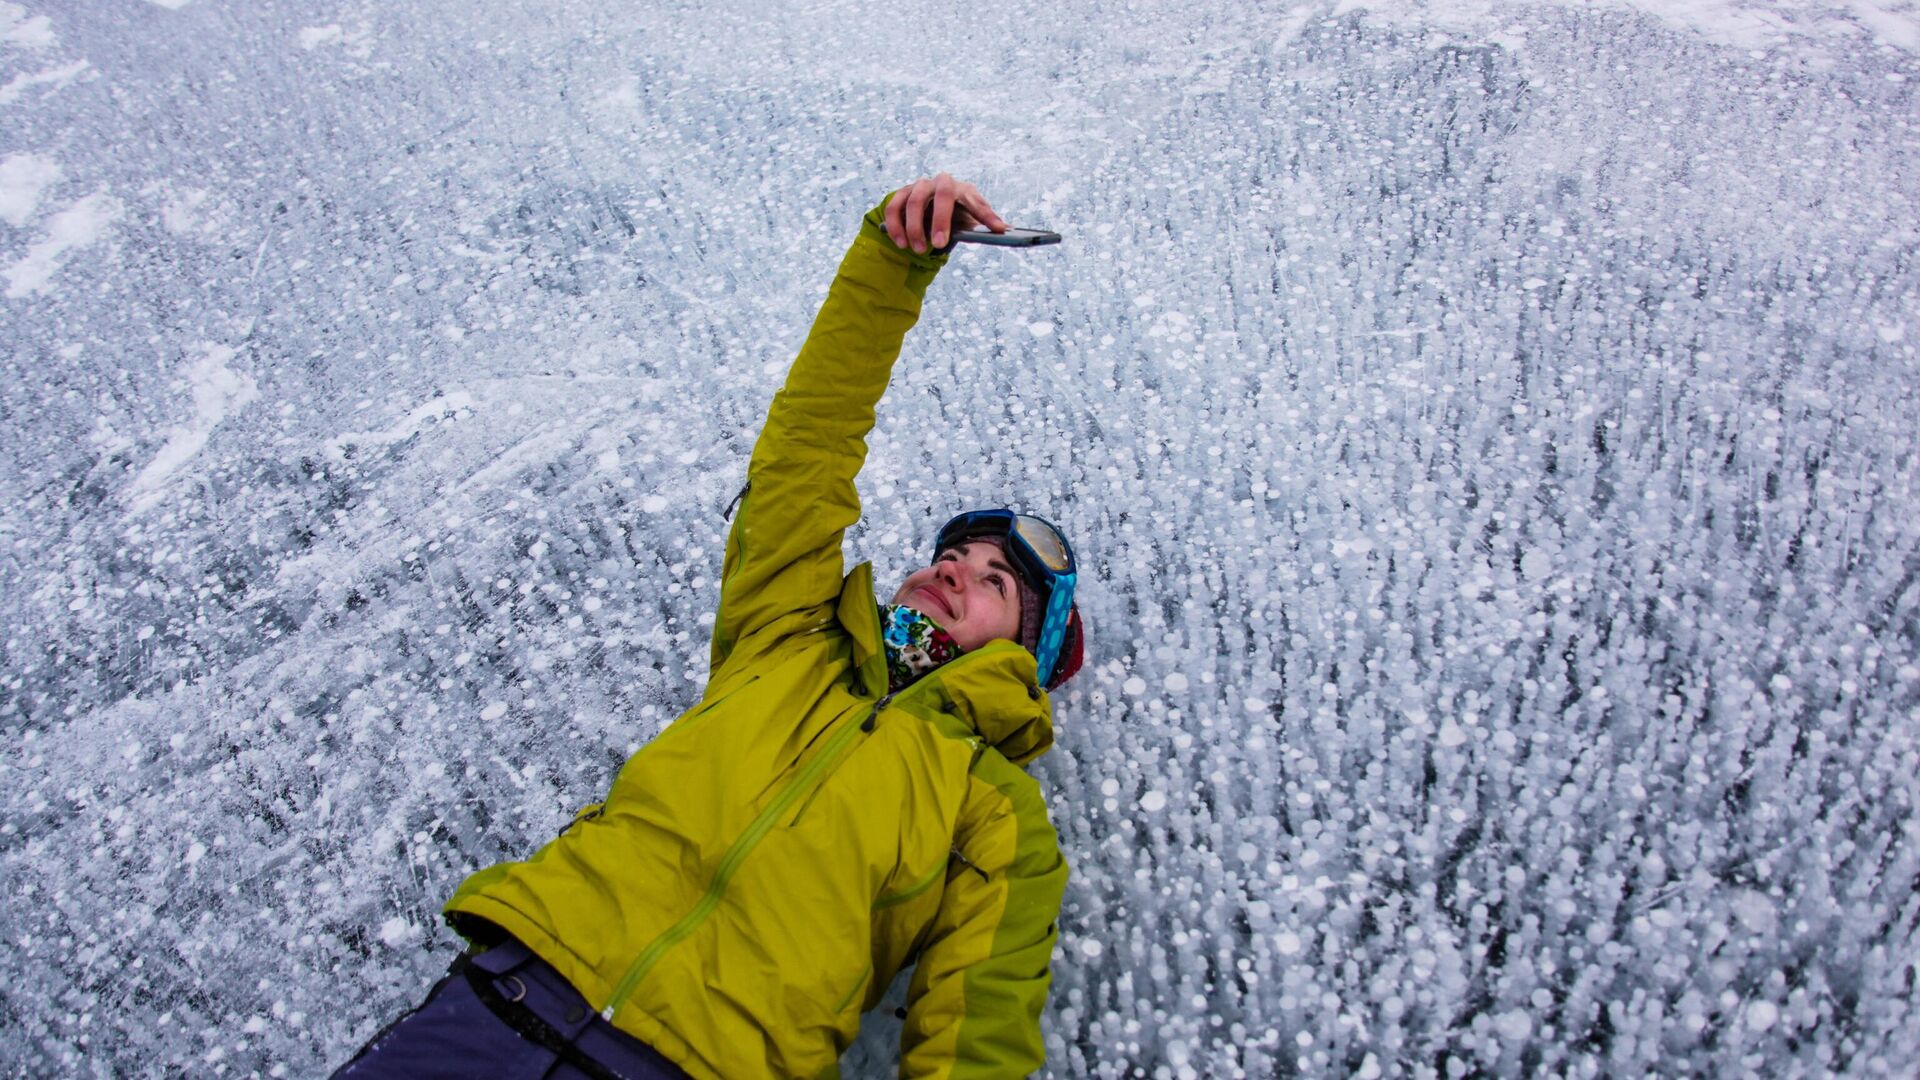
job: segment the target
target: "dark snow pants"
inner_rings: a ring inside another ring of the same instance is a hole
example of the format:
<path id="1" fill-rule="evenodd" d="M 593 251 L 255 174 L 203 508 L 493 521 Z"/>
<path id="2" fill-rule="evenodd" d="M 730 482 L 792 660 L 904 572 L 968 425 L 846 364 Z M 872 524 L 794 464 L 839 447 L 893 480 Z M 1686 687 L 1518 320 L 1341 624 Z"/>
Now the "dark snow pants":
<path id="1" fill-rule="evenodd" d="M 424 1003 L 375 1036 L 355 1057 L 334 1074 L 334 1080 L 482 1080 L 689 1080 L 683 1071 L 643 1043 L 601 1019 L 558 973 L 523 946 L 510 938 L 480 954 L 458 960 L 449 974 L 433 987 Z"/>

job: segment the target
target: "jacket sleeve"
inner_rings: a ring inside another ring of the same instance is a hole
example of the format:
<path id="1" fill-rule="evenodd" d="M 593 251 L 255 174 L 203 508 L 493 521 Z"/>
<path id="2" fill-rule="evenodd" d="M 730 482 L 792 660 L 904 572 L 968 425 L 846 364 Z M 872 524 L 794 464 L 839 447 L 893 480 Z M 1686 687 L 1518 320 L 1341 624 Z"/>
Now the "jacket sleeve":
<path id="1" fill-rule="evenodd" d="M 911 1078 L 1023 1077 L 1041 1068 L 1045 1057 L 1039 1022 L 1050 989 L 1050 961 L 1056 938 L 1056 924 L 1068 872 L 1036 783 L 1009 764 L 1004 769 L 1018 778 L 996 787 L 976 777 L 962 820 L 945 891 L 910 982 L 908 1012 L 902 1034 L 901 1076 Z"/>
<path id="2" fill-rule="evenodd" d="M 749 464 L 747 482 L 727 541 L 710 660 L 716 672 L 739 641 L 787 614 L 832 601 L 838 594 L 843 571 L 840 552 L 844 530 L 860 518 L 854 481 L 867 453 L 866 438 L 905 335 L 917 320 L 925 290 L 946 260 L 945 256 L 921 255 L 893 246 L 882 225 L 885 200 L 865 217 L 782 389 L 776 394 Z"/>

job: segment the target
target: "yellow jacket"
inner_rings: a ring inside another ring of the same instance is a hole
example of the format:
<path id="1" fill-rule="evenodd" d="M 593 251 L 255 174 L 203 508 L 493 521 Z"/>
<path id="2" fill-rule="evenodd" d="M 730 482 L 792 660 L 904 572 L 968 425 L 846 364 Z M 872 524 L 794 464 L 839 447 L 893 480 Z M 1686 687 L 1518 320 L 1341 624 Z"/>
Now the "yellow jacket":
<path id="1" fill-rule="evenodd" d="M 445 907 L 450 920 L 480 916 L 522 940 L 614 1022 L 700 1078 L 837 1076 L 837 1059 L 898 971 L 914 963 L 902 1050 L 903 1077 L 1025 1076 L 1044 1061 L 1037 1021 L 1047 995 L 1055 922 L 1068 872 L 1037 784 L 1020 767 L 1052 745 L 1049 703 L 1027 650 L 1002 640 L 961 656 L 890 697 L 870 564 L 842 577 L 841 534 L 860 517 L 854 484 L 878 401 L 927 287 L 946 259 L 903 252 L 884 236 L 878 208 L 867 216 L 762 431 L 727 550 L 704 698 L 622 767 L 607 797 L 529 860 L 497 865 L 470 876 Z"/>

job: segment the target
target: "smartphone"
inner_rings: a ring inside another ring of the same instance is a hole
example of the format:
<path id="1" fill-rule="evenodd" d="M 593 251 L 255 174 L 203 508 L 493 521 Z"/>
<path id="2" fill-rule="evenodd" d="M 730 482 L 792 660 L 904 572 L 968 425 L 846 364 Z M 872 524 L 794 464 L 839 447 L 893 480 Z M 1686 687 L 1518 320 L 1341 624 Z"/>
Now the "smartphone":
<path id="1" fill-rule="evenodd" d="M 1056 244 L 1062 240 L 1058 233 L 1044 230 L 1010 227 L 1003 233 L 996 233 L 982 229 L 970 229 L 956 230 L 952 237 L 953 242 L 960 242 L 999 246 L 1021 247 Z"/>

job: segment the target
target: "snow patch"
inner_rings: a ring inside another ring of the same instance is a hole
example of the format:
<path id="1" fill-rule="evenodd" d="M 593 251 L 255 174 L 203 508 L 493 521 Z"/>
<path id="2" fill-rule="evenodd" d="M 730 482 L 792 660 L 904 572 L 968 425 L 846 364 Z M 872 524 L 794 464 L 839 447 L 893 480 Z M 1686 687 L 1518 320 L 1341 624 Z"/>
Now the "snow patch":
<path id="1" fill-rule="evenodd" d="M 198 210 L 208 197 L 206 192 L 194 190 L 184 193 L 168 201 L 162 211 L 162 224 L 171 232 L 178 234 L 189 234 L 197 230 L 203 221 Z"/>
<path id="2" fill-rule="evenodd" d="M 49 220 L 44 238 L 30 248 L 25 256 L 4 272 L 8 282 L 5 295 L 16 300 L 45 290 L 71 251 L 94 244 L 101 239 L 107 228 L 122 212 L 119 201 L 103 193 L 97 193 L 75 203 Z"/>
<path id="3" fill-rule="evenodd" d="M 361 448 L 382 446 L 405 441 L 420 433 L 430 425 L 471 415 L 476 403 L 472 395 L 465 390 L 454 390 L 434 397 L 410 410 L 398 421 L 384 430 L 341 433 L 325 443 L 327 453 L 336 460 L 343 458 L 348 447 Z"/>
<path id="4" fill-rule="evenodd" d="M 331 24 L 323 26 L 308 27 L 300 30 L 296 39 L 303 49 L 311 50 L 323 45 L 340 43 L 344 37 L 344 32 L 339 24 Z"/>
<path id="5" fill-rule="evenodd" d="M 35 73 L 17 75 L 0 88 L 0 106 L 10 105 L 19 99 L 30 89 L 36 86 L 50 86 L 56 89 L 64 87 L 77 79 L 91 67 L 84 59 L 69 64 Z"/>
<path id="6" fill-rule="evenodd" d="M 1878 0 L 1851 0 L 1845 4 L 1851 13 L 1878 41 L 1909 51 L 1920 51 L 1920 6 L 1910 2 L 1885 3 Z"/>
<path id="7" fill-rule="evenodd" d="M 185 424 L 176 426 L 152 461 L 134 479 L 127 494 L 135 512 L 147 510 L 161 499 L 165 484 L 202 450 L 216 428 L 259 396 L 254 378 L 228 366 L 237 351 L 227 346 L 205 345 L 200 357 L 186 372 L 193 400 L 193 414 Z"/>
<path id="8" fill-rule="evenodd" d="M 363 58 L 371 54 L 372 32 L 368 27 L 362 26 L 349 30 L 336 23 L 302 28 L 295 37 L 302 50 L 311 51 L 324 47 L 340 47 L 350 55 Z"/>
<path id="9" fill-rule="evenodd" d="M 24 226 L 31 217 L 44 191 L 58 181 L 62 169 L 53 159 L 30 153 L 17 153 L 0 161 L 0 220 L 15 226 Z"/>
<path id="10" fill-rule="evenodd" d="M 606 112 L 622 116 L 637 116 L 641 111 L 640 79 L 636 76 L 627 76 L 617 81 L 596 99 L 596 104 Z"/>
<path id="11" fill-rule="evenodd" d="M 55 44 L 56 38 L 51 27 L 51 20 L 45 16 L 30 16 L 25 9 L 15 4 L 0 2 L 0 44 L 23 48 L 45 48 Z"/>

